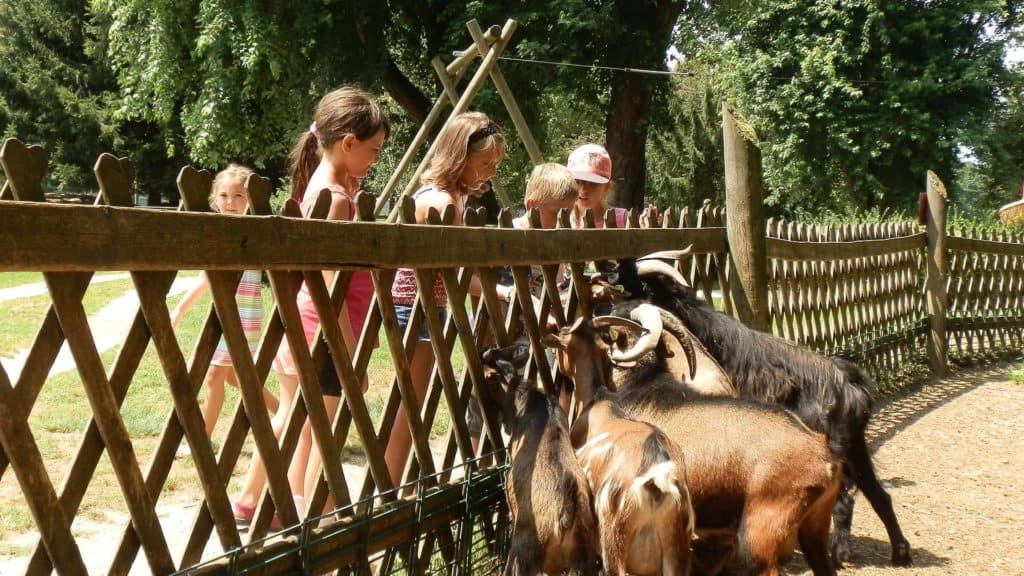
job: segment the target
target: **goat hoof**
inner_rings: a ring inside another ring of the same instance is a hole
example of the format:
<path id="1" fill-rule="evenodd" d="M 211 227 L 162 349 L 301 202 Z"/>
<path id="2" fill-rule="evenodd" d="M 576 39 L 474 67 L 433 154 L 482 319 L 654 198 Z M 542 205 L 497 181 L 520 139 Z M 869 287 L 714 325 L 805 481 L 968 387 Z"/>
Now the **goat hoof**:
<path id="1" fill-rule="evenodd" d="M 845 562 L 849 560 L 850 556 L 850 546 L 848 538 L 840 538 L 836 536 L 838 535 L 833 533 L 830 544 L 830 552 L 833 564 L 837 570 L 842 568 Z"/>
<path id="2" fill-rule="evenodd" d="M 910 544 L 905 540 L 903 540 L 894 545 L 892 553 L 892 564 L 895 566 L 910 566 L 913 562 Z"/>

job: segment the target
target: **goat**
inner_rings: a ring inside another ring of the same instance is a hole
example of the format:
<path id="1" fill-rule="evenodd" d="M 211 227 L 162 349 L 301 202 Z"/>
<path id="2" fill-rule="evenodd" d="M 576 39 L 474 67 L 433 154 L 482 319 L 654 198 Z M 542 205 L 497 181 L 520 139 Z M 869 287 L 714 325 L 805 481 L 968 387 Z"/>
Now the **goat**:
<path id="1" fill-rule="evenodd" d="M 686 468 L 682 450 L 655 426 L 626 418 L 606 384 L 606 371 L 587 358 L 588 344 L 593 345 L 593 328 L 581 318 L 570 327 L 563 327 L 557 335 L 549 334 L 543 338 L 544 345 L 558 350 L 559 370 L 574 381 L 577 401 L 581 408 L 569 434 L 593 494 L 603 563 L 607 575 L 667 575 L 688 576 L 691 572 L 691 541 L 694 530 L 694 519 L 690 497 L 686 482 Z"/>
<path id="2" fill-rule="evenodd" d="M 512 523 L 510 551 L 504 571 L 505 576 L 536 574 L 574 574 L 596 576 L 599 572 L 596 526 L 588 483 L 570 445 L 567 420 L 554 396 L 540 392 L 533 382 L 525 381 L 522 374 L 530 351 L 525 345 L 485 350 L 481 355 L 485 377 L 483 401 L 492 403 L 501 414 L 506 431 L 511 434 L 510 448 L 511 464 L 508 500 Z"/>
<path id="3" fill-rule="evenodd" d="M 843 464 L 846 478 L 862 491 L 885 526 L 891 545 L 891 562 L 903 566 L 912 564 L 911 546 L 902 533 L 889 495 L 878 481 L 866 442 L 865 431 L 872 412 L 871 380 L 855 363 L 839 358 L 825 358 L 806 348 L 777 337 L 750 329 L 728 315 L 716 311 L 690 294 L 686 282 L 675 268 L 656 259 L 620 262 L 619 280 L 632 295 L 646 294 L 645 300 L 675 315 L 691 332 L 729 377 L 738 396 L 786 406 L 813 430 L 827 434 L 830 452 Z M 838 566 L 849 556 L 849 543 L 854 501 L 845 485 L 834 511 L 835 532 L 832 538 L 831 553 Z M 616 315 L 627 316 L 635 303 L 619 304 Z"/>
<path id="4" fill-rule="evenodd" d="M 741 566 L 750 574 L 778 575 L 778 566 L 789 560 L 797 540 L 815 576 L 835 575 L 835 569 L 829 556 L 828 543 L 831 510 L 842 481 L 841 470 L 828 453 L 824 436 L 809 429 L 785 409 L 738 399 L 694 397 L 658 363 L 648 363 L 636 377 L 618 382 L 617 401 L 625 416 L 656 426 L 678 445 L 686 456 L 687 480 L 696 519 L 698 542 L 694 544 L 698 563 L 705 558 L 697 544 L 727 535 L 734 541 Z M 612 369 L 607 345 L 600 339 L 577 330 L 578 345 L 568 349 L 575 358 L 559 359 L 560 367 L 567 362 L 593 364 L 593 370 L 606 374 Z M 617 317 L 595 318 L 595 322 L 601 328 L 626 325 L 643 331 L 636 323 Z M 698 573 L 708 575 L 718 570 L 698 564 Z"/>

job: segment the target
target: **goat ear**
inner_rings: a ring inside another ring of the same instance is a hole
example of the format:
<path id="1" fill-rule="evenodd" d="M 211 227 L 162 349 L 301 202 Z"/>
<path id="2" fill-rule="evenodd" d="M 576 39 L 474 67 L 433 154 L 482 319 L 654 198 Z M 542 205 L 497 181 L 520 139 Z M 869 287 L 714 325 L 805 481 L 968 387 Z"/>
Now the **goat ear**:
<path id="1" fill-rule="evenodd" d="M 577 332 L 583 325 L 586 321 L 586 318 L 582 317 L 578 317 L 575 321 L 571 326 L 566 329 L 562 328 L 566 333 L 571 334 Z"/>
<path id="2" fill-rule="evenodd" d="M 541 342 L 545 347 L 549 348 L 553 348 L 561 350 L 565 350 L 566 346 L 559 336 L 554 334 L 546 334 L 541 338 Z"/>
<path id="3" fill-rule="evenodd" d="M 480 357 L 482 362 L 486 364 L 493 363 L 496 359 L 497 350 L 493 348 L 487 348 L 482 352 Z"/>

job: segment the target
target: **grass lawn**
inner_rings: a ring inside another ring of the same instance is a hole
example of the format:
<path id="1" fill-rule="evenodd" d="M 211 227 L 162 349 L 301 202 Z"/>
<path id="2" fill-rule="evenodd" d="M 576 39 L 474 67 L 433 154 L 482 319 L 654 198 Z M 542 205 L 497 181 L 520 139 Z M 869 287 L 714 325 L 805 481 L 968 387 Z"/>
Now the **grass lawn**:
<path id="1" fill-rule="evenodd" d="M 49 476 L 59 494 L 92 413 L 84 388 L 76 371 L 70 370 L 49 377 L 34 406 L 28 422 L 44 459 Z M 172 401 L 156 351 L 150 346 L 142 358 L 121 411 L 142 469 L 146 469 L 172 407 Z M 0 557 L 26 555 L 34 542 L 18 536 L 35 532 L 35 527 L 14 472 L 8 469 L 0 479 Z M 45 295 L 0 302 L 0 314 L 4 319 L 4 330 L 0 332 L 0 358 L 8 358 L 30 346 L 50 304 L 49 296 Z M 111 514 L 126 514 L 119 487 L 108 460 L 104 454 L 78 513 L 83 519 L 110 522 Z M 365 397 L 373 422 L 377 425 L 391 388 L 394 370 L 383 330 L 378 337 L 382 345 L 374 351 L 368 370 L 371 385 Z M 191 500 L 200 498 L 201 491 L 191 458 L 178 458 L 174 464 L 161 497 L 173 495 Z M 92 284 L 83 299 L 83 305 L 90 317 L 132 289 L 131 279 Z M 208 294 L 190 310 L 176 331 L 182 349 L 189 362 L 196 337 L 210 305 Z M 239 398 L 238 390 L 228 386 L 225 405 L 213 438 L 219 445 Z M 250 439 L 233 474 L 229 493 L 236 492 L 252 451 Z M 361 442 L 352 426 L 344 453 L 355 461 L 363 461 Z M 432 430 L 432 436 L 444 435 L 450 423 L 446 406 L 442 399 Z M 120 345 L 101 352 L 101 359 L 109 375 Z M 461 346 L 456 344 L 452 359 L 456 374 L 460 375 L 465 365 Z M 264 308 L 269 311 L 273 303 L 270 288 L 263 289 Z M 271 372 L 266 385 L 276 394 L 278 387 L 277 377 Z M 21 276 L 23 282 L 41 282 L 41 275 Z M 133 304 L 117 314 L 133 315 L 138 307 Z M 182 298 L 180 294 L 168 299 L 168 307 L 172 308 Z M 94 331 L 103 329 L 90 319 Z M 78 533 L 78 522 L 72 530 Z M 0 280 L 9 280 L 5 273 Z"/>
<path id="2" fill-rule="evenodd" d="M 26 284 L 42 282 L 43 278 L 41 272 L 4 272 L 0 274 L 0 289 L 8 288 Z"/>

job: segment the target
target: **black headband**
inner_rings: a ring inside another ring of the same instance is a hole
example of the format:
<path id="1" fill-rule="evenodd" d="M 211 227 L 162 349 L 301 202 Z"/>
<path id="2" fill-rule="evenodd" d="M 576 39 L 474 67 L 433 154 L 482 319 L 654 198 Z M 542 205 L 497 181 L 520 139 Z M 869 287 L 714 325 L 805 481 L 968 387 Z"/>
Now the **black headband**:
<path id="1" fill-rule="evenodd" d="M 500 134 L 500 130 L 495 123 L 489 123 L 487 126 L 471 134 L 468 140 L 468 144 L 473 144 L 491 135 Z"/>

